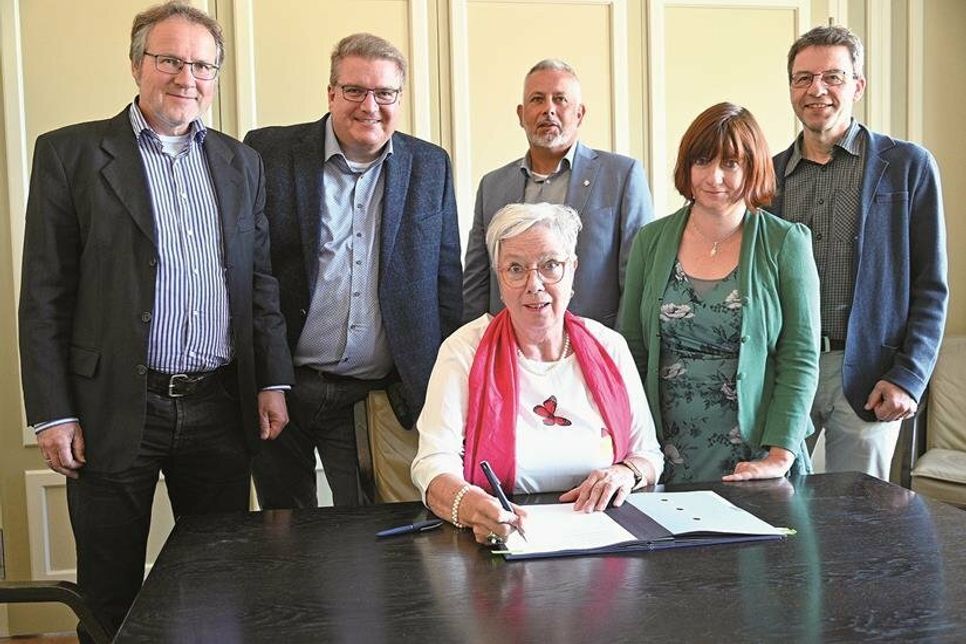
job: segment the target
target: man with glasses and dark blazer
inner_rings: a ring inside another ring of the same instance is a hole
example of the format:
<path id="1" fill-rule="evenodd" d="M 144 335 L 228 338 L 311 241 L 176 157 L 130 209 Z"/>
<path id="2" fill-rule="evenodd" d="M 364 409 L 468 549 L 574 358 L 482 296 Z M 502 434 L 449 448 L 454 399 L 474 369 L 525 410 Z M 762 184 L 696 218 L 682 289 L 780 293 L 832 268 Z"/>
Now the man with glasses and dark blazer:
<path id="1" fill-rule="evenodd" d="M 943 206 L 938 167 L 932 155 L 920 146 L 871 131 L 853 118 L 853 106 L 864 93 L 863 45 L 856 35 L 843 26 L 825 26 L 812 29 L 792 44 L 787 60 L 792 106 L 804 129 L 795 143 L 774 158 L 778 192 L 770 210 L 777 215 L 809 226 L 820 280 L 822 339 L 819 388 L 810 414 L 817 434 L 825 429 L 827 471 L 860 471 L 887 480 L 902 420 L 913 416 L 934 367 L 942 337 L 948 297 Z"/>
<path id="2" fill-rule="evenodd" d="M 76 544 L 78 584 L 96 616 L 113 634 L 141 586 L 153 498 L 160 471 L 175 515 L 248 510 L 252 453 L 262 440 L 274 438 L 288 420 L 283 390 L 294 382 L 275 280 L 271 275 L 261 162 L 256 154 L 239 142 L 203 125 L 201 117 L 211 104 L 224 51 L 219 24 L 189 4 L 169 3 L 148 9 L 134 19 L 130 51 L 132 73 L 139 89 L 137 99 L 112 119 L 75 125 L 42 135 L 36 143 L 26 218 L 19 328 L 25 409 L 48 467 L 67 476 L 67 501 Z"/>
<path id="3" fill-rule="evenodd" d="M 450 161 L 446 152 L 433 144 L 396 132 L 407 63 L 397 48 L 378 36 L 362 33 L 346 37 L 333 49 L 327 94 L 329 113 L 317 122 L 283 127 L 268 127 L 250 132 L 244 141 L 261 153 L 266 166 L 267 214 L 271 230 L 273 266 L 280 283 L 282 307 L 296 371 L 296 383 L 291 396 L 293 424 L 256 459 L 254 475 L 259 500 L 266 509 L 316 506 L 315 452 L 317 448 L 336 506 L 355 505 L 368 500 L 361 492 L 352 407 L 374 389 L 385 389 L 401 426 L 411 428 L 423 404 L 429 377 L 441 341 L 458 327 L 462 315 L 460 241 Z"/>

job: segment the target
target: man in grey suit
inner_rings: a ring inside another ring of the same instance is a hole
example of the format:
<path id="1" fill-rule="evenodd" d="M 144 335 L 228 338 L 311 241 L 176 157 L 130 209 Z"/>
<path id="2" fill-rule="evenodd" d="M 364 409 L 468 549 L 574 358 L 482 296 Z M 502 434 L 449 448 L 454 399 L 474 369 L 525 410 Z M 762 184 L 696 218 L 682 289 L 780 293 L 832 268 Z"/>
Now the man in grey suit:
<path id="1" fill-rule="evenodd" d="M 201 118 L 214 97 L 225 47 L 219 24 L 201 11 L 184 3 L 168 3 L 145 10 L 134 19 L 130 48 L 131 71 L 138 88 L 138 97 L 111 119 L 68 126 L 37 138 L 26 217 L 20 309 L 20 345 L 26 415 L 47 465 L 67 478 L 67 500 L 77 553 L 77 579 L 88 605 L 111 634 L 118 628 L 142 584 L 153 497 L 161 471 L 175 516 L 248 510 L 252 451 L 278 434 L 288 419 L 283 389 L 294 381 L 276 282 L 270 271 L 262 164 L 256 154 L 236 140 L 203 125 Z M 80 641 L 89 641 L 89 634 L 79 628 Z"/>
<path id="2" fill-rule="evenodd" d="M 538 202 L 563 203 L 577 209 L 583 224 L 577 244 L 580 267 L 576 274 L 570 310 L 576 314 L 594 319 L 611 327 L 615 325 L 624 282 L 624 270 L 634 235 L 653 215 L 649 191 L 641 164 L 636 160 L 617 154 L 588 148 L 577 141 L 578 130 L 586 111 L 582 99 L 580 83 L 573 68 L 563 61 L 548 59 L 535 64 L 526 76 L 522 104 L 517 107 L 517 115 L 529 142 L 529 150 L 525 156 L 485 175 L 478 188 L 473 225 L 469 236 L 463 285 L 464 321 L 472 320 L 487 312 L 494 314 L 502 309 L 497 278 L 491 267 L 484 240 L 486 229 L 495 213 L 506 204 L 517 202 L 533 203 Z"/>
<path id="3" fill-rule="evenodd" d="M 397 48 L 378 36 L 362 33 L 343 38 L 332 51 L 328 98 L 329 113 L 316 122 L 255 130 L 244 139 L 264 158 L 272 259 L 280 285 L 281 304 L 296 369 L 296 383 L 291 396 L 293 423 L 255 461 L 254 474 L 259 500 L 265 509 L 316 506 L 315 452 L 318 448 L 336 506 L 354 505 L 370 500 L 360 488 L 353 413 L 354 404 L 374 389 L 385 389 L 401 424 L 410 429 L 423 404 L 429 378 L 441 341 L 459 326 L 462 308 L 459 234 L 450 160 L 444 149 L 396 131 L 407 63 Z"/>

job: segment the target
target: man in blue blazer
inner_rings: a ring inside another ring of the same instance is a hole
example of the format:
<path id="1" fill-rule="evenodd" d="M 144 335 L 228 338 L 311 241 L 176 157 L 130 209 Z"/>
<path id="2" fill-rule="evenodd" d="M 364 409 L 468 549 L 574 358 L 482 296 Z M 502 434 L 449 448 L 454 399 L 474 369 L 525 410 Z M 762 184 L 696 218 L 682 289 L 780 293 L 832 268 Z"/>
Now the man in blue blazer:
<path id="1" fill-rule="evenodd" d="M 371 34 L 354 34 L 338 43 L 332 54 L 327 115 L 317 122 L 255 130 L 244 141 L 261 153 L 266 167 L 267 215 L 270 224 L 272 260 L 280 285 L 281 304 L 296 370 L 296 383 L 291 396 L 293 424 L 254 463 L 255 484 L 262 507 L 275 508 L 316 506 L 315 449 L 319 451 L 336 506 L 361 503 L 352 407 L 372 389 L 386 389 L 401 424 L 411 427 L 422 406 L 439 345 L 460 324 L 462 309 L 459 234 L 450 160 L 441 148 L 395 131 L 407 62 L 393 44 Z"/>
<path id="2" fill-rule="evenodd" d="M 870 131 L 852 118 L 853 104 L 861 98 L 866 82 L 862 74 L 863 47 L 857 36 L 842 26 L 813 28 L 794 43 L 788 55 L 791 103 L 804 129 L 797 141 L 773 160 L 780 189 L 771 211 L 791 220 L 805 223 L 812 229 L 813 247 L 821 283 L 822 350 L 819 389 L 811 412 L 817 433 L 825 428 L 827 471 L 859 470 L 887 480 L 901 421 L 914 415 L 935 363 L 942 337 L 948 297 L 943 209 L 938 167 L 929 152 L 917 145 Z"/>
<path id="3" fill-rule="evenodd" d="M 640 227 L 652 219 L 651 199 L 642 166 L 638 161 L 621 155 L 588 148 L 577 141 L 578 130 L 586 111 L 582 101 L 580 83 L 573 68 L 559 60 L 548 59 L 537 63 L 528 73 L 525 80 L 523 103 L 517 107 L 517 115 L 530 144 L 526 156 L 485 175 L 478 188 L 473 225 L 469 236 L 463 287 L 465 322 L 474 319 L 486 312 L 495 314 L 502 309 L 497 279 L 486 250 L 485 231 L 495 213 L 507 203 L 536 202 L 564 203 L 578 210 L 583 226 L 576 245 L 580 268 L 576 272 L 570 310 L 579 315 L 595 319 L 611 327 L 615 325 L 624 282 L 624 271 L 633 238 Z"/>

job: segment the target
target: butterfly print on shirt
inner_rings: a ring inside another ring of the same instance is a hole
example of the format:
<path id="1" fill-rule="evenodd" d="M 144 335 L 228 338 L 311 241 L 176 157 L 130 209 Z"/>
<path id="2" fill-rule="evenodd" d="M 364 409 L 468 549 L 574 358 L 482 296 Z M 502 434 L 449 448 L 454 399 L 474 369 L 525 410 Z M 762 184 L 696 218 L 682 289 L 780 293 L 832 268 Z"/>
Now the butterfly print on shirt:
<path id="1" fill-rule="evenodd" d="M 556 425 L 563 426 L 568 426 L 573 425 L 571 421 L 564 417 L 555 415 L 558 403 L 555 396 L 551 396 L 545 400 L 543 404 L 535 406 L 532 411 L 543 419 L 543 424 L 550 426 Z"/>

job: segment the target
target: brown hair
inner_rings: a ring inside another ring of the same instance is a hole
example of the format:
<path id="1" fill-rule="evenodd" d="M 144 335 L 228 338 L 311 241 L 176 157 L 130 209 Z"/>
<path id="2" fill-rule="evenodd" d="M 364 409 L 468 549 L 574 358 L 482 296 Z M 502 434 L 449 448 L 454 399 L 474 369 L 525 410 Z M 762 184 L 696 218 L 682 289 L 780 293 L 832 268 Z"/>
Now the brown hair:
<path id="1" fill-rule="evenodd" d="M 209 31 L 215 41 L 217 52 L 217 60 L 212 62 L 217 65 L 221 65 L 224 58 L 224 40 L 220 24 L 203 11 L 185 3 L 176 1 L 171 1 L 151 7 L 136 15 L 132 24 L 129 54 L 130 59 L 135 66 L 140 66 L 146 47 L 147 36 L 155 25 L 171 17 L 179 17 L 191 23 L 201 25 Z"/>
<path id="2" fill-rule="evenodd" d="M 789 79 L 791 79 L 794 61 L 798 54 L 807 47 L 828 47 L 843 46 L 847 48 L 853 67 L 853 71 L 858 78 L 863 76 L 863 67 L 864 49 L 861 41 L 856 34 L 844 26 L 836 25 L 829 26 L 819 26 L 812 29 L 798 38 L 790 48 L 787 58 L 787 68 Z"/>
<path id="3" fill-rule="evenodd" d="M 693 200 L 693 188 L 691 184 L 691 167 L 699 159 L 711 160 L 719 156 L 740 161 L 744 172 L 744 184 L 742 188 L 742 197 L 748 209 L 754 211 L 770 203 L 777 187 L 771 157 L 764 135 L 753 116 L 746 108 L 726 102 L 714 105 L 702 112 L 687 129 L 680 143 L 674 173 L 675 188 L 687 199 Z"/>
<path id="4" fill-rule="evenodd" d="M 399 49 L 388 41 L 378 36 L 363 32 L 347 36 L 338 42 L 332 50 L 330 58 L 330 73 L 329 86 L 337 86 L 339 81 L 338 75 L 340 63 L 347 57 L 358 57 L 367 60 L 387 60 L 393 62 L 399 71 L 401 83 L 405 84 L 407 69 L 406 59 Z"/>

